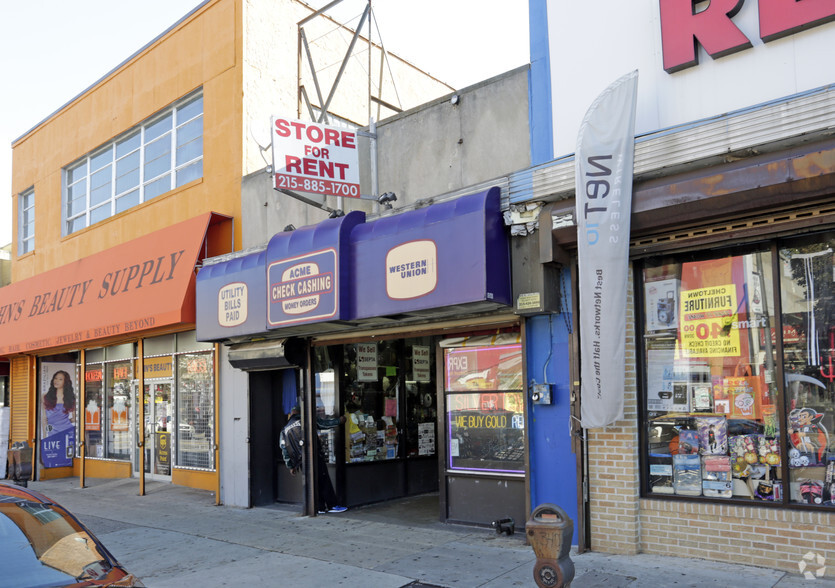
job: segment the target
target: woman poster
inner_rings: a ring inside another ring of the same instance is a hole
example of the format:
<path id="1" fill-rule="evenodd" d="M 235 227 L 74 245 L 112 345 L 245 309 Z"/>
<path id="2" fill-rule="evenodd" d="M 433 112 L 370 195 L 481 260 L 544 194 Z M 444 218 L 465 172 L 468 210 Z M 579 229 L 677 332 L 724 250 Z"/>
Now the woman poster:
<path id="1" fill-rule="evenodd" d="M 75 380 L 75 363 L 62 363 L 42 362 L 41 367 L 41 462 L 45 468 L 64 467 L 71 466 L 75 450 L 77 399 Z"/>

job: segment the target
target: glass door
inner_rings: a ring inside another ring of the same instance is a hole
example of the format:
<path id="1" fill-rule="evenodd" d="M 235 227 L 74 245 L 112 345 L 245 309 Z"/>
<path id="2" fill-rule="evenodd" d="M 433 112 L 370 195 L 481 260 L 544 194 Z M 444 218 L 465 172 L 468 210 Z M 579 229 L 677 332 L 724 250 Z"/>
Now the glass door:
<path id="1" fill-rule="evenodd" d="M 175 414 L 175 404 L 172 391 L 172 384 L 169 380 L 145 384 L 143 397 L 145 442 L 144 447 L 144 470 L 146 475 L 152 478 L 170 481 L 176 421 Z M 138 451 L 133 465 L 135 474 L 139 474 L 139 458 Z M 141 428 L 137 426 L 137 436 Z"/>

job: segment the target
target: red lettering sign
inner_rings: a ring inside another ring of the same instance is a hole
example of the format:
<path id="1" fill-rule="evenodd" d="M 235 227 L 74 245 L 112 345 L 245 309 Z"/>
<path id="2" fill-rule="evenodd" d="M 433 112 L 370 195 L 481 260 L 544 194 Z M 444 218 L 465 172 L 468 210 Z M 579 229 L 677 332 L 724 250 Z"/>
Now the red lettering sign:
<path id="1" fill-rule="evenodd" d="M 697 4 L 704 4 L 693 0 L 659 0 L 662 39 L 663 67 L 669 74 L 698 64 L 697 42 L 714 59 L 752 47 L 750 40 L 733 22 L 732 18 L 739 12 L 745 0 L 711 0 L 704 10 L 696 12 Z M 762 41 L 768 42 L 835 20 L 835 3 L 831 0 L 759 0 L 759 31 Z"/>
<path id="2" fill-rule="evenodd" d="M 734 23 L 731 19 L 742 7 L 744 0 L 711 0 L 708 6 L 700 12 L 694 12 L 696 6 L 692 0 L 660 0 L 660 17 L 662 33 L 663 67 L 669 74 L 698 64 L 698 55 L 696 42 L 700 43 L 711 56 L 715 58 L 734 53 L 752 46 L 750 41 Z"/>
<path id="3" fill-rule="evenodd" d="M 760 36 L 765 43 L 816 26 L 835 20 L 835 3 L 830 0 L 759 0 L 759 18 Z"/>

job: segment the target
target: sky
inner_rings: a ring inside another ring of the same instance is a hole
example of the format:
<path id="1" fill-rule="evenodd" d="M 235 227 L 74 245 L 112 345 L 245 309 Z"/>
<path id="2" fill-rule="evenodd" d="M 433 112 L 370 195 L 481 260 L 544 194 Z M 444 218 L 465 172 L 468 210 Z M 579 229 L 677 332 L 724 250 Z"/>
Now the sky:
<path id="1" fill-rule="evenodd" d="M 0 2 L 0 68 L 6 81 L 0 99 L 0 247 L 12 241 L 15 224 L 12 218 L 11 166 L 11 143 L 68 102 L 202 2 L 196 0 L 26 0 Z M 372 5 L 377 26 L 386 50 L 403 58 L 455 88 L 461 88 L 505 72 L 529 62 L 528 0 L 373 0 Z M 362 14 L 366 0 L 344 0 L 331 14 L 343 23 Z M 310 5 L 320 9 L 328 0 L 307 0 Z"/>

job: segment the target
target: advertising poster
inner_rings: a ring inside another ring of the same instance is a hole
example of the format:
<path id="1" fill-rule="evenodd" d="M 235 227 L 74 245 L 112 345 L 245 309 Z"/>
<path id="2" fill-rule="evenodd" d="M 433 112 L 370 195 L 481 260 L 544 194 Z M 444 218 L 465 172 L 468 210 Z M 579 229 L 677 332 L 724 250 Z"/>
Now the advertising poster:
<path id="1" fill-rule="evenodd" d="M 682 291 L 680 304 L 681 314 L 681 339 L 683 355 L 691 357 L 739 357 L 741 353 L 739 331 L 736 327 L 739 302 L 735 284 L 729 283 L 721 285 Z"/>
<path id="2" fill-rule="evenodd" d="M 652 332 L 678 328 L 678 318 L 676 310 L 678 303 L 679 279 L 667 279 L 649 282 L 645 283 L 646 321 L 646 330 Z"/>
<path id="3" fill-rule="evenodd" d="M 357 345 L 357 380 L 361 382 L 376 382 L 378 379 L 377 343 L 361 343 Z"/>
<path id="4" fill-rule="evenodd" d="M 76 365 L 74 363 L 42 362 L 40 376 L 40 423 L 41 443 L 40 448 L 41 462 L 45 468 L 66 467 L 72 465 L 72 460 L 75 453 L 77 398 Z"/>

